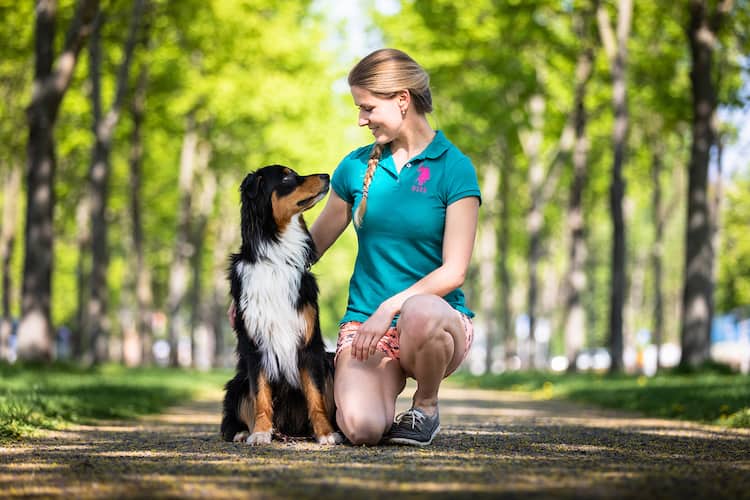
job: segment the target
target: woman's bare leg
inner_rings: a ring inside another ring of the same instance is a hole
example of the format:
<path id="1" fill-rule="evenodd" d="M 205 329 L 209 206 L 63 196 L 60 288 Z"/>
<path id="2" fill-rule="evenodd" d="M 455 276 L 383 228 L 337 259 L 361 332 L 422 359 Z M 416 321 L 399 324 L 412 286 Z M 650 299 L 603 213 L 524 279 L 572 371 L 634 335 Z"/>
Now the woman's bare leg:
<path id="1" fill-rule="evenodd" d="M 467 348 L 464 327 L 458 313 L 442 298 L 432 295 L 419 295 L 408 299 L 403 305 L 397 326 L 400 339 L 400 364 L 406 374 L 416 379 L 417 389 L 413 397 L 413 406 L 422 410 L 430 417 L 437 411 L 439 386 L 444 378 L 455 370 L 463 359 Z"/>
<path id="2" fill-rule="evenodd" d="M 383 435 L 390 427 L 393 421 L 397 396 L 403 390 L 405 383 L 405 376 L 397 360 L 386 357 L 381 351 L 362 362 L 351 357 L 351 347 L 346 347 L 340 352 L 336 363 L 334 389 L 334 393 L 337 409 L 336 419 L 340 429 L 353 444 L 358 445 L 362 444 L 375 445 L 380 441 Z"/>

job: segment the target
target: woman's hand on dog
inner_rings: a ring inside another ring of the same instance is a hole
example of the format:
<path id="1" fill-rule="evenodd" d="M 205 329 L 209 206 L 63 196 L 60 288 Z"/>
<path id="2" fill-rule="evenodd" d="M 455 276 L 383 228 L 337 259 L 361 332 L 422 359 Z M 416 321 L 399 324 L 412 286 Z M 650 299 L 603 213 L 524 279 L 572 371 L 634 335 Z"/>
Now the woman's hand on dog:
<path id="1" fill-rule="evenodd" d="M 359 361 L 366 361 L 370 356 L 375 354 L 377 350 L 377 345 L 380 340 L 390 328 L 395 313 L 384 302 L 374 314 L 361 324 L 353 340 L 351 350 L 352 356 Z"/>
<path id="2" fill-rule="evenodd" d="M 236 307 L 235 302 L 232 300 L 230 304 L 229 308 L 227 312 L 228 317 L 231 328 L 234 329 L 235 326 L 234 321 L 235 323 Z"/>

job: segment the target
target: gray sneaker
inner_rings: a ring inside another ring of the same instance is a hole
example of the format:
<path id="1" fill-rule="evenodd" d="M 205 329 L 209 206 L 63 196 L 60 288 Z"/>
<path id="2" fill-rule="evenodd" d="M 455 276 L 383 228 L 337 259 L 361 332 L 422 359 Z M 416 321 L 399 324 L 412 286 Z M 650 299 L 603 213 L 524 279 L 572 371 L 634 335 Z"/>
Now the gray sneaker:
<path id="1" fill-rule="evenodd" d="M 417 446 L 426 446 L 430 444 L 435 436 L 440 431 L 439 418 L 439 412 L 436 412 L 434 416 L 429 417 L 420 410 L 416 408 L 411 408 L 397 416 L 390 430 L 384 438 L 387 443 Z"/>

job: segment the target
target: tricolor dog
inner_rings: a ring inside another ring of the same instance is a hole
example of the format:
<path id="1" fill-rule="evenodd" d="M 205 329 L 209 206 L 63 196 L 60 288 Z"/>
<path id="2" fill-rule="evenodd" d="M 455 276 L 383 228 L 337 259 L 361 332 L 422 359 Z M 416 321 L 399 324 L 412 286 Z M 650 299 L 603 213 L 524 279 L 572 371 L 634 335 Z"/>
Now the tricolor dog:
<path id="1" fill-rule="evenodd" d="M 270 443 L 274 433 L 287 436 L 313 436 L 321 444 L 338 444 L 342 437 L 334 430 L 333 367 L 331 356 L 326 353 L 319 325 L 317 283 L 309 269 L 315 258 L 315 248 L 302 214 L 325 196 L 329 187 L 329 176 L 325 174 L 301 176 L 285 166 L 270 165 L 248 174 L 241 185 L 241 246 L 238 253 L 231 254 L 229 271 L 230 291 L 235 304 L 234 328 L 236 333 L 238 361 L 235 376 L 226 384 L 221 433 L 225 440 L 259 445 Z"/>

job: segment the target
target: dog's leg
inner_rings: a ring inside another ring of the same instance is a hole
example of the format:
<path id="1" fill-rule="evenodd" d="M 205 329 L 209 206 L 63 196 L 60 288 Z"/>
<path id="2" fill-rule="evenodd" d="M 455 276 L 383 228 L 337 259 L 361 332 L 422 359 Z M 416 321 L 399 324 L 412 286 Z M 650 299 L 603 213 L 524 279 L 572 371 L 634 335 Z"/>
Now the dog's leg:
<path id="1" fill-rule="evenodd" d="M 307 403 L 309 419 L 312 425 L 315 436 L 319 444 L 328 445 L 340 444 L 343 440 L 340 434 L 334 431 L 329 418 L 330 413 L 326 407 L 324 396 L 321 392 L 307 369 L 301 369 L 301 375 L 302 387 Z"/>
<path id="2" fill-rule="evenodd" d="M 255 417 L 253 405 L 253 400 L 250 394 L 246 393 L 241 396 L 237 411 L 237 414 L 240 421 L 244 423 L 247 429 L 251 429 L 254 427 Z M 235 433 L 233 440 L 235 442 L 246 442 L 250 434 L 249 430 L 245 430 Z"/>
<path id="3" fill-rule="evenodd" d="M 257 392 L 255 400 L 254 424 L 252 427 L 252 433 L 245 442 L 255 445 L 271 443 L 273 420 L 273 413 L 271 389 L 262 371 L 258 376 L 257 385 Z"/>

